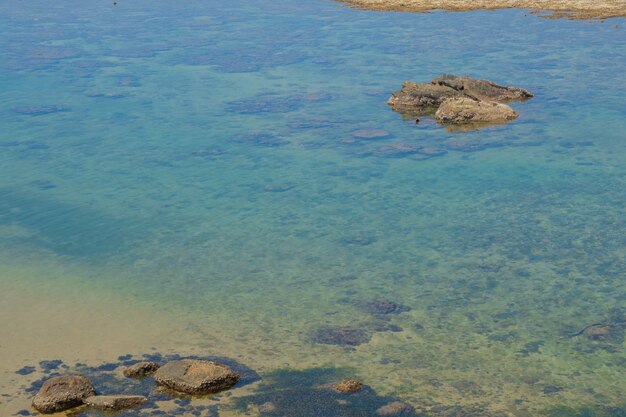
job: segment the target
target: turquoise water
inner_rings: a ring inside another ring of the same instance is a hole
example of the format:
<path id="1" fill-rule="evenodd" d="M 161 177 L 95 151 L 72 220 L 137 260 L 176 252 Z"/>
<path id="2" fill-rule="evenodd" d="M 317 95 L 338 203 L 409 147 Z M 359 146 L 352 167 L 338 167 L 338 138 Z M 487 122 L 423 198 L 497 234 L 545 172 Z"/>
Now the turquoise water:
<path id="1" fill-rule="evenodd" d="M 487 12 L 412 14 L 354 11 L 331 1 L 188 1 L 183 6 L 163 1 L 86 4 L 72 0 L 53 4 L 38 1 L 0 6 L 0 261 L 10 269 L 56 266 L 74 271 L 82 283 L 147 300 L 188 324 L 188 334 L 207 339 L 203 354 L 236 357 L 250 367 L 270 372 L 279 369 L 349 368 L 373 388 L 419 407 L 478 407 L 486 413 L 548 413 L 555 407 L 587 407 L 621 416 L 625 394 L 626 226 L 626 109 L 624 101 L 626 49 L 623 21 L 586 22 L 540 19 L 521 10 Z M 425 119 L 418 125 L 392 112 L 384 102 L 406 80 L 427 81 L 445 72 L 487 79 L 532 90 L 536 98 L 513 105 L 522 116 L 511 124 L 467 132 L 451 132 Z M 324 330 L 348 326 L 362 336 L 362 342 L 338 346 L 321 343 Z M 403 307 L 395 314 L 371 314 L 372 301 L 390 300 Z M 595 323 L 609 325 L 611 334 L 570 336 Z M 386 137 L 362 140 L 352 133 L 362 129 L 386 130 Z M 399 145 L 434 147 L 433 155 L 397 152 Z M 13 279 L 8 273 L 0 281 L 0 291 Z"/>

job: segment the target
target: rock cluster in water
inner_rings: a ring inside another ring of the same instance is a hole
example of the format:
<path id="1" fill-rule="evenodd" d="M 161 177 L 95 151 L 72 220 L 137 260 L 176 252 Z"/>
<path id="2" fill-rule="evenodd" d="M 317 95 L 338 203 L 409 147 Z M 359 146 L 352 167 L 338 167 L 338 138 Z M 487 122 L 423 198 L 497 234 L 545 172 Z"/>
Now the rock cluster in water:
<path id="1" fill-rule="evenodd" d="M 433 116 L 437 122 L 446 125 L 491 124 L 505 123 L 518 117 L 518 113 L 505 103 L 512 101 L 522 101 L 531 98 L 533 94 L 526 90 L 516 87 L 502 86 L 487 80 L 478 80 L 467 77 L 459 77 L 448 73 L 427 83 L 404 82 L 401 90 L 392 93 L 388 101 L 393 110 L 410 117 L 425 116 Z"/>
<path id="2" fill-rule="evenodd" d="M 141 378 L 154 374 L 154 378 L 158 386 L 179 393 L 194 395 L 202 395 L 222 391 L 232 387 L 240 380 L 240 376 L 228 366 L 207 360 L 187 359 L 171 361 L 162 366 L 155 362 L 141 362 L 124 369 L 124 375 L 133 378 Z M 45 414 L 61 412 L 85 405 L 95 409 L 109 411 L 116 411 L 141 405 L 147 402 L 147 398 L 141 395 L 98 395 L 91 381 L 83 375 L 65 375 L 52 377 L 43 384 L 33 399 L 32 405 L 38 411 Z"/>

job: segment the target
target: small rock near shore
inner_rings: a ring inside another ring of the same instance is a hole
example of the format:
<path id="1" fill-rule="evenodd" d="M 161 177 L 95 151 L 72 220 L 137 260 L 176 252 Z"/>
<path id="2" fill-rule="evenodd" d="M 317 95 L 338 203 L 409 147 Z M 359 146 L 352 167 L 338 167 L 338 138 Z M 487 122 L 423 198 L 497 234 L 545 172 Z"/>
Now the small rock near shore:
<path id="1" fill-rule="evenodd" d="M 341 393 L 354 393 L 359 391 L 363 388 L 363 384 L 360 381 L 352 379 L 346 379 L 334 385 L 335 390 Z"/>
<path id="2" fill-rule="evenodd" d="M 240 376 L 227 366 L 210 361 L 185 359 L 185 360 L 172 361 L 159 368 L 154 375 L 157 384 L 167 387 L 175 391 L 196 395 L 212 393 L 224 390 L 229 388 L 236 384 L 239 380 Z"/>
<path id="3" fill-rule="evenodd" d="M 35 409 L 44 414 L 54 413 L 64 411 L 82 405 L 85 398 L 96 395 L 95 389 L 89 379 L 81 375 L 67 375 L 54 377 L 46 381 L 42 386 L 34 398 L 32 404 Z"/>
<path id="4" fill-rule="evenodd" d="M 127 377 L 136 378 L 140 378 L 145 377 L 151 375 L 155 372 L 160 368 L 160 364 L 153 362 L 140 362 L 124 369 L 123 374 Z"/>
<path id="5" fill-rule="evenodd" d="M 84 404 L 96 409 L 110 411 L 116 411 L 141 405 L 147 402 L 147 397 L 136 395 L 108 395 L 106 396 L 90 396 L 83 400 Z"/>

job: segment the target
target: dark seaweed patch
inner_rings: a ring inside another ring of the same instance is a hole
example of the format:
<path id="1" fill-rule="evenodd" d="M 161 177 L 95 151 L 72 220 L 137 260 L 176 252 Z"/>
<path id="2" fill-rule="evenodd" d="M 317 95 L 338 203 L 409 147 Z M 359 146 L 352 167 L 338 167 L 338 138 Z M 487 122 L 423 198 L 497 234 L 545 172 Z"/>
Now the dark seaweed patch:
<path id="1" fill-rule="evenodd" d="M 381 315 L 398 314 L 411 311 L 411 308 L 405 305 L 388 300 L 374 300 L 363 304 L 362 307 L 365 311 L 374 315 Z"/>
<path id="2" fill-rule="evenodd" d="M 365 330 L 347 326 L 341 327 L 331 327 L 317 330 L 312 337 L 312 342 L 320 344 L 354 346 L 369 342 L 371 335 Z"/>
<path id="3" fill-rule="evenodd" d="M 21 375 L 26 375 L 30 374 L 34 372 L 36 368 L 33 366 L 25 366 L 15 371 L 16 374 Z"/>
<path id="4" fill-rule="evenodd" d="M 263 147 L 277 147 L 286 145 L 288 142 L 271 134 L 257 133 L 250 133 L 244 135 L 238 136 L 233 139 L 235 142 L 248 144 Z"/>
<path id="5" fill-rule="evenodd" d="M 327 368 L 317 368 L 302 371 L 286 370 L 277 371 L 264 377 L 264 382 L 258 387 L 253 395 L 235 399 L 234 407 L 243 412 L 253 408 L 259 409 L 263 416 L 276 417 L 296 416 L 301 417 L 371 417 L 377 415 L 376 411 L 382 407 L 388 406 L 394 402 L 396 398 L 379 396 L 370 387 L 365 387 L 359 391 L 348 396 L 332 389 L 328 385 L 347 376 L 346 370 Z M 403 414 L 395 415 L 415 415 L 414 410 Z"/>

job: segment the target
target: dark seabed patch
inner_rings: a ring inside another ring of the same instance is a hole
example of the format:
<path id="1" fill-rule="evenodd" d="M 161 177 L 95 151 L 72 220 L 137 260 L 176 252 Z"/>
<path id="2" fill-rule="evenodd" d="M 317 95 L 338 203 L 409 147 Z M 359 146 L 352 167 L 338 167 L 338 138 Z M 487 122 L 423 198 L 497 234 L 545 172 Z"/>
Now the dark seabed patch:
<path id="1" fill-rule="evenodd" d="M 314 333 L 311 340 L 315 343 L 332 345 L 357 346 L 370 341 L 371 335 L 365 330 L 348 326 L 341 326 L 339 327 L 332 327 L 320 329 L 315 332 Z"/>
<path id="2" fill-rule="evenodd" d="M 331 385 L 349 375 L 347 370 L 328 368 L 317 368 L 300 371 L 292 370 L 280 370 L 265 376 L 263 381 L 254 394 L 240 398 L 235 399 L 235 408 L 243 413 L 253 408 L 260 411 L 262 416 L 325 417 L 369 417 L 383 415 L 385 410 L 394 408 L 394 403 L 400 403 L 396 398 L 377 395 L 371 388 L 366 386 L 357 392 L 348 395 L 336 391 Z M 408 405 L 402 413 L 385 415 L 406 416 L 416 416 L 414 409 Z"/>

